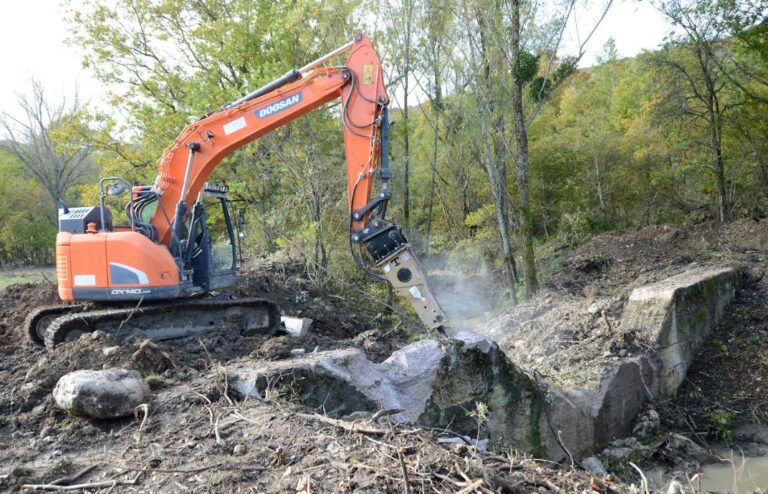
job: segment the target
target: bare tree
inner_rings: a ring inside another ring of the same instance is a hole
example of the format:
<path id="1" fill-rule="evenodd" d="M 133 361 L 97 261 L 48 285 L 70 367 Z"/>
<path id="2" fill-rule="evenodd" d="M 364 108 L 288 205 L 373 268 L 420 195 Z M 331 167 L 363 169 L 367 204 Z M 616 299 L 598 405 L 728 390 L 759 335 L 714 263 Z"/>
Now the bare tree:
<path id="1" fill-rule="evenodd" d="M 81 128 L 80 121 L 81 102 L 76 94 L 71 103 L 62 99 L 58 104 L 51 104 L 46 97 L 41 81 L 31 80 L 32 96 L 19 95 L 18 102 L 24 116 L 18 118 L 5 112 L 0 113 L 0 127 L 4 132 L 6 141 L 1 144 L 15 155 L 32 175 L 44 188 L 52 199 L 55 211 L 71 187 L 79 182 L 92 171 L 90 156 L 92 150 L 91 146 L 82 140 L 82 133 L 72 131 Z"/>

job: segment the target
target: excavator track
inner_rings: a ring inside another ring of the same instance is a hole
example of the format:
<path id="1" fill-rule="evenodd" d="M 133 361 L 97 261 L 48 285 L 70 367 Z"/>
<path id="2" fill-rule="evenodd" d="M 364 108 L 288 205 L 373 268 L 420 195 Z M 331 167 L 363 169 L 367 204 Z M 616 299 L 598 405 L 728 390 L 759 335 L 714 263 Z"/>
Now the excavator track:
<path id="1" fill-rule="evenodd" d="M 205 299 L 149 305 L 141 307 L 105 309 L 66 314 L 55 319 L 48 325 L 44 339 L 45 346 L 51 351 L 60 343 L 77 340 L 82 334 L 99 330 L 108 333 L 118 343 L 122 343 L 126 337 L 140 330 L 151 340 L 167 340 L 200 334 L 222 325 L 232 325 L 239 329 L 243 335 L 273 334 L 280 328 L 280 314 L 276 305 L 264 299 L 251 298 L 230 300 Z"/>
<path id="2" fill-rule="evenodd" d="M 74 304 L 70 305 L 55 305 L 39 307 L 30 312 L 25 319 L 23 327 L 30 341 L 38 346 L 44 346 L 44 339 L 48 326 L 56 319 L 67 314 L 81 312 L 86 309 L 86 304 Z"/>

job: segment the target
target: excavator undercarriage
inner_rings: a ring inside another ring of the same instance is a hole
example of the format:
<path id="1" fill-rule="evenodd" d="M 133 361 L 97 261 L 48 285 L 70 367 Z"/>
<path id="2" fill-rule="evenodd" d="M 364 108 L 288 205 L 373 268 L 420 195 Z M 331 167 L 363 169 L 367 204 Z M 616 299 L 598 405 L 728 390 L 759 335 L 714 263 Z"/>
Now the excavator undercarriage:
<path id="1" fill-rule="evenodd" d="M 255 298 L 233 299 L 202 298 L 198 299 L 148 303 L 144 305 L 117 308 L 113 307 L 105 308 L 95 304 L 79 304 L 43 307 L 32 312 L 24 322 L 30 340 L 51 350 L 60 343 L 77 340 L 82 334 L 100 331 L 107 332 L 115 343 L 121 344 L 128 336 L 137 335 L 157 341 L 197 335 L 215 328 L 227 327 L 241 332 L 244 336 L 269 335 L 275 334 L 280 329 L 280 314 L 276 305 L 267 300 Z"/>

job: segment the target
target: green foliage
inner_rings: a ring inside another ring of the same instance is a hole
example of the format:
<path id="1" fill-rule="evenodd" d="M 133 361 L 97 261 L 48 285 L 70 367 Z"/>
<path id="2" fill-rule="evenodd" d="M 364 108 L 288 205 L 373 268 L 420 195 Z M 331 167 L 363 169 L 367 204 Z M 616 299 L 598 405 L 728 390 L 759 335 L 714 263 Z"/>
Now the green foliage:
<path id="1" fill-rule="evenodd" d="M 31 265 L 52 263 L 56 231 L 56 225 L 51 219 L 51 203 L 46 192 L 39 183 L 29 177 L 20 162 L 8 152 L 0 150 L 0 264 L 27 264 Z"/>
<path id="2" fill-rule="evenodd" d="M 144 379 L 147 384 L 152 390 L 156 390 L 161 388 L 167 385 L 166 379 L 160 375 L 150 374 L 145 377 Z"/>
<path id="3" fill-rule="evenodd" d="M 521 51 L 518 59 L 513 71 L 513 75 L 517 84 L 526 84 L 532 80 L 538 71 L 539 63 L 539 56 L 526 51 Z"/>
<path id="4" fill-rule="evenodd" d="M 713 431 L 714 435 L 718 438 L 730 443 L 733 441 L 734 417 L 732 413 L 725 410 L 716 410 L 709 415 L 709 424 Z"/>

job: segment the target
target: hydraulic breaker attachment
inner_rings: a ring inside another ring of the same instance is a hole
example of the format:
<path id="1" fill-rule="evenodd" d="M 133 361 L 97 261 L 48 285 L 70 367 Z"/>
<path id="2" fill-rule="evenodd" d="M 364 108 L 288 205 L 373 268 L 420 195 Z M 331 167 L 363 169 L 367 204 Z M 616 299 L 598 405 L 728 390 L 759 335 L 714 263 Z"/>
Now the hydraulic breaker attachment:
<path id="1" fill-rule="evenodd" d="M 442 328 L 446 321 L 444 312 L 432 294 L 427 283 L 426 276 L 420 263 L 409 248 L 405 248 L 395 255 L 382 262 L 380 266 L 386 279 L 399 295 L 409 300 L 423 323 L 429 330 L 436 330 Z"/>
<path id="2" fill-rule="evenodd" d="M 383 275 L 379 275 L 366 269 L 369 273 L 389 282 L 399 295 L 409 300 L 424 325 L 431 330 L 442 329 L 447 320 L 445 314 L 429 289 L 425 272 L 412 251 L 402 231 L 399 226 L 382 218 L 383 214 L 371 220 L 366 227 L 352 235 L 353 242 L 364 245 Z M 374 201 L 383 210 L 389 197 L 388 194 L 382 194 Z M 362 217 L 362 211 L 356 211 L 352 218 Z M 363 211 L 368 212 L 373 208 L 367 206 Z"/>

